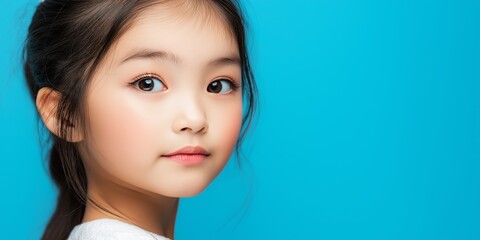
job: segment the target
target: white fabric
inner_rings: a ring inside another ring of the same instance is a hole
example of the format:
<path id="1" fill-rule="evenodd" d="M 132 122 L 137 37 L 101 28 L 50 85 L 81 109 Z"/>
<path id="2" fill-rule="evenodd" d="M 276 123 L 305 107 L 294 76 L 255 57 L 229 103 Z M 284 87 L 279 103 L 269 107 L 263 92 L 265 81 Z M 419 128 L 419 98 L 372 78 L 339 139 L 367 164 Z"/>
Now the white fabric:
<path id="1" fill-rule="evenodd" d="M 69 236 L 67 240 L 172 240 L 165 237 L 145 230 L 134 225 L 123 222 L 118 220 L 112 219 L 103 218 L 99 219 L 82 223 L 74 227 Z"/>

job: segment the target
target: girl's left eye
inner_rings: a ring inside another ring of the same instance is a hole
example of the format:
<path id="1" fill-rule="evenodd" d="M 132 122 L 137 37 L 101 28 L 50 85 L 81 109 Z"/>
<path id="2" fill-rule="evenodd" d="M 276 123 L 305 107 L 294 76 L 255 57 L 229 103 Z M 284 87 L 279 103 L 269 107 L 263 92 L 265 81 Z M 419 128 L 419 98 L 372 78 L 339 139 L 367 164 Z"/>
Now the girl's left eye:
<path id="1" fill-rule="evenodd" d="M 208 86 L 207 91 L 214 93 L 225 94 L 226 94 L 237 89 L 238 87 L 233 81 L 225 79 L 220 79 L 213 82 Z"/>
<path id="2" fill-rule="evenodd" d="M 157 92 L 163 90 L 165 87 L 161 80 L 160 81 L 157 77 L 151 76 L 145 76 L 147 77 L 143 77 L 136 81 L 132 83 L 131 84 L 135 86 L 137 88 L 143 91 L 150 92 Z"/>

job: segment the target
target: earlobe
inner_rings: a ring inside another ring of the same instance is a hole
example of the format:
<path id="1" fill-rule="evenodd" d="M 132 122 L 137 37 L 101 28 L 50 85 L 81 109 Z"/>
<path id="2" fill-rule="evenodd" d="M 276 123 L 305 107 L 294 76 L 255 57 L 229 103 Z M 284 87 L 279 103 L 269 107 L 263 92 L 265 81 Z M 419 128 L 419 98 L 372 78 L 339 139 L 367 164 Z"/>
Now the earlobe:
<path id="1" fill-rule="evenodd" d="M 61 98 L 61 93 L 51 88 L 43 87 L 39 91 L 36 98 L 36 106 L 41 117 L 45 125 L 51 133 L 55 134 L 58 137 L 62 138 L 60 135 L 60 123 L 57 118 L 57 111 Z M 72 131 L 68 139 L 63 139 L 69 142 L 79 142 L 83 140 L 83 137 L 81 133 L 81 129 L 77 128 L 74 124 L 69 123 L 68 131 Z"/>

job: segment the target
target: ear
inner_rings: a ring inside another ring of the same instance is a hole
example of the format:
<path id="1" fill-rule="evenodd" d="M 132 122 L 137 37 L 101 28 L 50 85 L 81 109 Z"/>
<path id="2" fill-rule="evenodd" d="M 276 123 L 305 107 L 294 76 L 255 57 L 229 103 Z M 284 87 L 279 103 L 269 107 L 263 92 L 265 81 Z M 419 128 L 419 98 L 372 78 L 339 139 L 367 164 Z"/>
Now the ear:
<path id="1" fill-rule="evenodd" d="M 57 118 L 57 111 L 61 98 L 61 93 L 57 91 L 47 87 L 42 87 L 39 91 L 36 98 L 36 106 L 45 125 L 50 131 L 58 137 L 60 137 L 59 122 Z M 79 142 L 83 140 L 83 135 L 80 128 L 69 122 L 68 124 L 67 131 L 72 131 L 68 137 L 70 139 L 63 139 L 69 142 Z"/>

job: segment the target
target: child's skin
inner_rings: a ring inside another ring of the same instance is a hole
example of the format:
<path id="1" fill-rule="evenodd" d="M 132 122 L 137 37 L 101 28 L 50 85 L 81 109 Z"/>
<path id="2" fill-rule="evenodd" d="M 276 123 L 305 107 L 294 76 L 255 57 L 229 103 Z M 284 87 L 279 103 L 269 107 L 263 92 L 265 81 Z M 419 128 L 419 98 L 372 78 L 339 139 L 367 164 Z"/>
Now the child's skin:
<path id="1" fill-rule="evenodd" d="M 131 221 L 143 229 L 172 238 L 178 205 L 178 198 L 193 196 L 204 190 L 219 173 L 228 161 L 240 132 L 242 118 L 242 89 L 233 90 L 228 80 L 241 84 L 241 70 L 237 45 L 229 30 L 212 5 L 202 3 L 200 9 L 192 9 L 187 2 L 185 6 L 154 5 L 145 10 L 111 48 L 97 69 L 88 88 L 86 98 L 87 136 L 78 128 L 70 141 L 77 142 L 86 168 L 88 183 L 88 196 L 106 209 Z M 212 154 L 201 164 L 188 166 L 168 159 L 162 155 L 173 152 L 185 146 L 201 146 Z M 155 92 L 142 91 L 138 86 L 129 84 L 145 73 L 155 76 Z M 122 219 L 101 210 L 87 203 L 83 222 L 104 218 Z M 50 112 L 44 109 L 52 109 L 56 98 L 52 96 L 46 105 L 38 105 L 47 127 L 54 133 L 58 132 L 55 121 L 46 121 Z M 207 91 L 209 85 L 221 78 L 221 94 Z M 124 60 L 133 54 L 151 52 L 168 52 L 168 55 L 148 54 Z M 38 100 L 48 95 L 46 89 L 41 89 Z M 177 57 L 176 62 L 172 58 L 173 54 Z"/>

